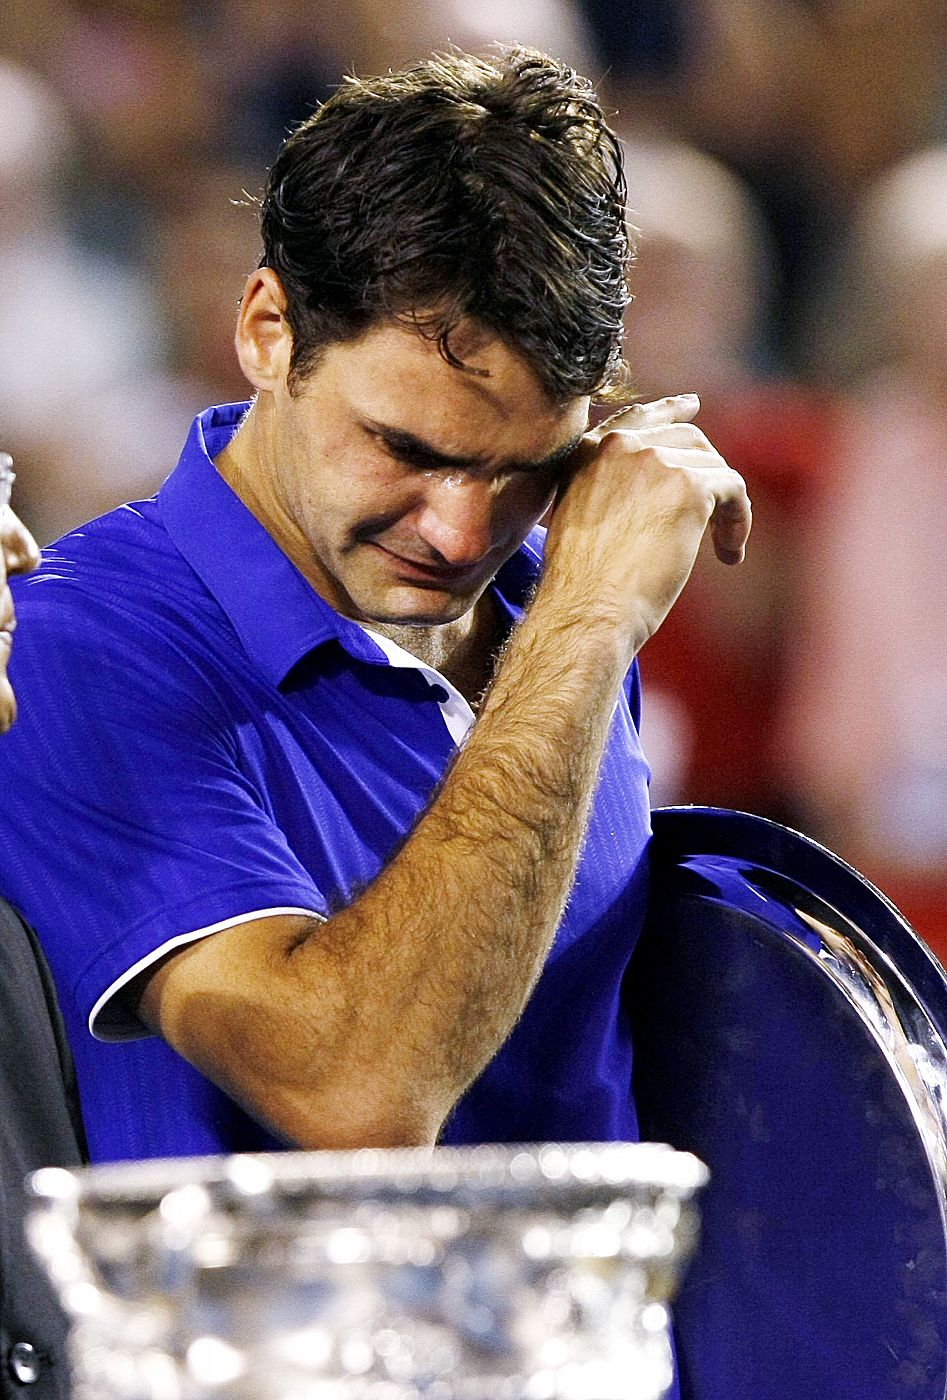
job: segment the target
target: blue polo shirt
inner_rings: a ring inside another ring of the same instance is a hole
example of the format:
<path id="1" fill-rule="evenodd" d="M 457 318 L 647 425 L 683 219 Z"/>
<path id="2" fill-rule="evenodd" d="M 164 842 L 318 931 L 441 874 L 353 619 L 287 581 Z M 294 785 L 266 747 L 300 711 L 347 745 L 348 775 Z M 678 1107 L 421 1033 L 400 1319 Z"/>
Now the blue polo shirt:
<path id="1" fill-rule="evenodd" d="M 229 404 L 197 417 L 175 471 L 154 498 L 119 508 L 68 535 L 45 553 L 40 570 L 14 584 L 19 624 L 11 667 L 21 718 L 0 744 L 0 889 L 39 931 L 57 983 L 74 1054 L 93 1161 L 253 1150 L 277 1146 L 259 1125 L 163 1042 L 129 1017 L 118 994 L 129 979 L 172 949 L 266 913 L 306 913 L 327 917 L 353 899 L 389 860 L 430 799 L 472 717 L 462 697 L 440 676 L 335 612 L 309 585 L 212 465 L 247 407 Z M 620 998 L 622 979 L 640 928 L 647 885 L 648 775 L 638 740 L 638 678 L 633 668 L 617 708 L 575 888 L 544 972 L 509 1040 L 459 1103 L 444 1130 L 445 1142 L 634 1139 L 637 1133 L 631 1094 L 631 1046 Z M 496 576 L 493 593 L 512 626 L 540 569 L 542 533 L 537 531 Z M 463 923 L 463 908 L 444 907 L 444 919 Z"/>

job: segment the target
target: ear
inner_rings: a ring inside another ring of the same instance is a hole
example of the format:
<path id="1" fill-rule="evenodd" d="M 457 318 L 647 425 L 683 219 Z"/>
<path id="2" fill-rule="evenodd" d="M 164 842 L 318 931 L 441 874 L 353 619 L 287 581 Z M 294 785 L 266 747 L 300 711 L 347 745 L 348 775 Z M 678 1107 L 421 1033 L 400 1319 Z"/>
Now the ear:
<path id="1" fill-rule="evenodd" d="M 291 331 L 285 316 L 287 301 L 279 276 L 273 269 L 263 266 L 249 276 L 239 310 L 235 336 L 235 347 L 243 374 L 258 391 L 273 391 L 286 384 L 290 364 L 293 341 Z"/>

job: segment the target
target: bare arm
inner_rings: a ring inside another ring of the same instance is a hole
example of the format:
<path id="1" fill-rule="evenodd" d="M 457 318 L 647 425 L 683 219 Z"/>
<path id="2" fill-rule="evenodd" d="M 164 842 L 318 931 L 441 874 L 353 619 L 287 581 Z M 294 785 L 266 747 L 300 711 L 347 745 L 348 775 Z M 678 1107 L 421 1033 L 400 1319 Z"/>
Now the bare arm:
<path id="1" fill-rule="evenodd" d="M 601 756 L 620 685 L 637 649 L 654 632 L 686 580 L 707 522 L 713 517 L 718 554 L 732 563 L 741 556 L 749 519 L 743 483 L 685 420 L 697 407 L 692 400 L 673 400 L 631 411 L 622 421 L 635 431 L 590 434 L 552 520 L 545 573 L 531 608 L 510 641 L 475 728 L 434 801 L 398 854 L 362 896 L 323 926 L 283 917 L 245 924 L 179 951 L 153 974 L 142 995 L 141 1014 L 183 1055 L 287 1139 L 311 1147 L 431 1142 L 457 1098 L 500 1047 L 518 1017 L 548 953 L 574 875 Z"/>

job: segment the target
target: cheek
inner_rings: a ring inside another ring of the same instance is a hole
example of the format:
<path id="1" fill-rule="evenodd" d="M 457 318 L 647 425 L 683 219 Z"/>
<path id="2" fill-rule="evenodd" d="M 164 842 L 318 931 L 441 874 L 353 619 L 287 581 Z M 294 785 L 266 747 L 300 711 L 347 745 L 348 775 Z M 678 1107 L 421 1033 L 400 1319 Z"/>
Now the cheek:
<path id="1" fill-rule="evenodd" d="M 418 491 L 406 489 L 402 483 L 378 481 L 364 476 L 358 479 L 343 479 L 312 495 L 307 502 L 310 538 L 321 541 L 327 552 L 345 553 L 368 540 L 396 535 L 403 541 L 413 533 L 411 523 L 419 507 Z"/>
<path id="2" fill-rule="evenodd" d="M 367 526 L 388 527 L 411 518 L 422 508 L 427 496 L 427 488 L 423 477 L 420 473 L 409 472 L 388 460 L 375 461 L 363 459 L 356 469 L 340 479 L 336 488 L 337 509 L 353 527 Z"/>
<path id="3" fill-rule="evenodd" d="M 299 430 L 293 441 L 293 488 L 296 504 L 302 507 L 311 522 L 337 529 L 357 524 L 361 519 L 401 514 L 412 507 L 403 472 L 388 457 L 376 454 L 364 438 L 341 432 L 313 438 Z"/>

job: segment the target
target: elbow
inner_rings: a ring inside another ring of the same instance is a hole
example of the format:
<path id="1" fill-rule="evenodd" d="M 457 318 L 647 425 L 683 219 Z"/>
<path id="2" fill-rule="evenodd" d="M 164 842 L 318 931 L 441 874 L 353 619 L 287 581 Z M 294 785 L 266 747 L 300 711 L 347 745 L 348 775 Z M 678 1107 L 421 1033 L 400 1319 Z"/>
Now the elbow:
<path id="1" fill-rule="evenodd" d="M 351 1086 L 282 1096 L 278 1107 L 270 1100 L 268 1108 L 256 1113 L 292 1145 L 305 1150 L 356 1150 L 364 1148 L 433 1148 L 448 1110 L 418 1103 L 415 1096 L 366 1092 L 364 1086 Z"/>
<path id="2" fill-rule="evenodd" d="M 258 1055 L 248 1039 L 240 1058 L 240 1073 L 230 1079 L 230 1091 L 251 1115 L 290 1145 L 305 1150 L 356 1150 L 362 1148 L 412 1148 L 433 1146 L 456 1098 L 433 1078 L 417 1073 L 412 1076 L 403 1064 L 396 1067 L 384 1058 L 373 1062 L 328 1052 L 324 1044 L 302 1055 L 270 1054 L 257 1044 Z"/>
<path id="3" fill-rule="evenodd" d="M 335 1015 L 324 997 L 316 1008 L 311 988 L 285 978 L 260 976 L 249 991 L 244 976 L 238 991 L 221 992 L 233 967 L 212 965 L 212 987 L 206 978 L 171 995 L 164 987 L 170 973 L 188 954 L 178 954 L 152 976 L 140 1002 L 149 1025 L 256 1120 L 288 1144 L 309 1150 L 354 1150 L 365 1147 L 432 1147 L 457 1095 L 442 1069 L 400 1052 L 397 1036 L 387 1033 L 358 1034 L 349 1002 Z M 276 962 L 282 969 L 286 951 L 281 941 Z"/>
<path id="4" fill-rule="evenodd" d="M 230 1067 L 240 1064 L 238 1098 L 252 1115 L 293 1146 L 306 1150 L 357 1150 L 363 1148 L 411 1148 L 432 1147 L 461 1090 L 428 1065 L 426 1074 L 413 1059 L 391 1053 L 391 1046 L 354 1049 L 344 1044 L 345 1036 L 327 1037 L 324 1023 L 315 1028 L 311 1037 L 297 1037 L 291 1051 L 284 1038 L 247 1036 L 239 1049 L 233 1045 Z"/>

